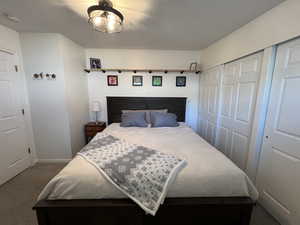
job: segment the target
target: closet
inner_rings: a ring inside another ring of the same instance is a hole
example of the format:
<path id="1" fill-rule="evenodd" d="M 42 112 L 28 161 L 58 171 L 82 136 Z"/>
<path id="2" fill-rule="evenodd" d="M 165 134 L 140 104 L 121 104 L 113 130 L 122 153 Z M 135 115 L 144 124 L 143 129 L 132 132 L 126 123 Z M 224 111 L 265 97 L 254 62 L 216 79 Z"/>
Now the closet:
<path id="1" fill-rule="evenodd" d="M 281 224 L 290 225 L 296 225 L 300 224 L 300 147 L 300 90 L 300 38 L 278 46 L 269 104 L 263 143 L 257 178 L 257 184 L 260 194 L 260 201 L 269 212 L 278 219 Z"/>
<path id="2" fill-rule="evenodd" d="M 257 90 L 260 74 L 262 57 L 263 53 L 261 52 L 227 64 L 218 66 L 201 74 L 200 82 L 199 127 L 199 132 L 201 136 L 227 156 L 242 169 L 245 170 L 247 164 L 253 116 L 256 100 Z"/>
<path id="3" fill-rule="evenodd" d="M 262 52 L 214 68 L 202 74 L 200 80 L 199 129 L 200 135 L 222 152 L 249 175 L 249 164 L 253 167 L 251 178 L 255 181 L 260 194 L 259 202 L 282 224 L 289 225 L 300 225 L 300 115 L 300 39 L 296 39 L 277 46 L 277 54 L 275 46 L 267 49 Z M 255 149 L 249 146 L 252 142 L 256 143 Z M 254 154 L 256 163 L 252 163 Z M 258 167 L 256 172 L 257 163 Z"/>

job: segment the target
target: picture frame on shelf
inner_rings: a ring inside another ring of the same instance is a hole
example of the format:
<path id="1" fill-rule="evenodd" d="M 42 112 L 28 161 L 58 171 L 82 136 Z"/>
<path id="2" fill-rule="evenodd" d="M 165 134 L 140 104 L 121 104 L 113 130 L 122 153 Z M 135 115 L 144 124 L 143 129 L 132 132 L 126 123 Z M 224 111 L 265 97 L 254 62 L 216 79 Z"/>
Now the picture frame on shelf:
<path id="1" fill-rule="evenodd" d="M 133 76 L 132 77 L 132 86 L 143 86 L 143 76 L 137 75 L 138 76 L 135 75 Z"/>
<path id="2" fill-rule="evenodd" d="M 186 76 L 177 76 L 176 79 L 176 87 L 186 87 Z"/>
<path id="3" fill-rule="evenodd" d="M 152 76 L 152 86 L 157 87 L 161 87 L 162 85 L 162 78 L 163 80 L 162 76 Z"/>
<path id="4" fill-rule="evenodd" d="M 98 58 L 90 58 L 90 69 L 101 69 L 101 60 Z"/>
<path id="5" fill-rule="evenodd" d="M 192 71 L 196 71 L 198 67 L 198 63 L 196 62 L 192 62 L 190 65 L 189 70 Z"/>
<path id="6" fill-rule="evenodd" d="M 118 76 L 116 75 L 108 75 L 107 78 L 107 85 L 110 86 L 118 86 Z"/>

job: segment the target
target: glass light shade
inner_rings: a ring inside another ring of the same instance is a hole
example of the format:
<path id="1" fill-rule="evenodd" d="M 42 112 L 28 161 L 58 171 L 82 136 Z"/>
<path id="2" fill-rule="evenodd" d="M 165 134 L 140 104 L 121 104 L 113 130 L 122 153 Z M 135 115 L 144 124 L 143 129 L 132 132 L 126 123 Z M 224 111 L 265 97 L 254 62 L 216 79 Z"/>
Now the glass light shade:
<path id="1" fill-rule="evenodd" d="M 105 7 L 103 6 L 92 6 L 90 11 L 88 11 L 89 15 L 89 21 L 93 26 L 95 30 L 107 33 L 114 33 L 121 32 L 123 27 L 123 17 L 121 13 L 111 7 L 106 5 Z"/>

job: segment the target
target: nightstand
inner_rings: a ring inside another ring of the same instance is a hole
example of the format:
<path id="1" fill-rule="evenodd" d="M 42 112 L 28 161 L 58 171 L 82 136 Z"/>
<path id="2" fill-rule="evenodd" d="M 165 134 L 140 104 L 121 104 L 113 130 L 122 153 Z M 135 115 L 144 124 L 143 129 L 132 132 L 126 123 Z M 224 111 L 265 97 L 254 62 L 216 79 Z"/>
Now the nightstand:
<path id="1" fill-rule="evenodd" d="M 87 145 L 91 139 L 99 132 L 102 132 L 106 127 L 106 123 L 104 122 L 99 122 L 97 123 L 93 122 L 89 122 L 89 123 L 85 125 L 84 129 L 85 133 L 85 137 L 86 143 Z"/>

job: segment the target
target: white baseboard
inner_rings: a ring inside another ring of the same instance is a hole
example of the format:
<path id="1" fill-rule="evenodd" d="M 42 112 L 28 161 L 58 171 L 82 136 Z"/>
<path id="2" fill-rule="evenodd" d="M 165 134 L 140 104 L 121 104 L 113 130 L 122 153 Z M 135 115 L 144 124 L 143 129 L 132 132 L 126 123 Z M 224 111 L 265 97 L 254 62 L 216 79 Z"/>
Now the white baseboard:
<path id="1" fill-rule="evenodd" d="M 71 159 L 39 159 L 38 158 L 37 163 L 67 163 L 71 161 Z"/>

